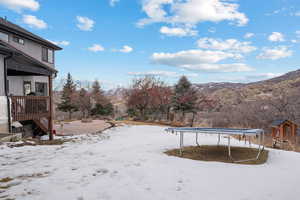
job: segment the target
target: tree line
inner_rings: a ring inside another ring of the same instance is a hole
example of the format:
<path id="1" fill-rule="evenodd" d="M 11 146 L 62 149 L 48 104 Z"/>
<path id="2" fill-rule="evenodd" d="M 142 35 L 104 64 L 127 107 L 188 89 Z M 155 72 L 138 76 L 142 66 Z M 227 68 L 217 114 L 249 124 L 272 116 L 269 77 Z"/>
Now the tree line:
<path id="1" fill-rule="evenodd" d="M 191 83 L 185 76 L 181 77 L 178 82 L 175 86 L 168 86 L 165 82 L 154 76 L 143 76 L 145 77 L 136 78 L 133 80 L 131 85 L 129 89 L 127 89 L 125 95 L 128 115 L 142 121 L 147 120 L 160 120 L 174 121 L 174 114 L 180 115 L 181 121 L 185 120 L 185 116 L 188 112 L 192 114 L 191 126 L 193 125 L 195 116 L 198 112 L 206 110 L 212 110 L 213 108 L 214 101 L 210 99 L 206 96 L 200 93 Z"/>
<path id="2" fill-rule="evenodd" d="M 78 87 L 78 84 L 75 84 L 72 77 L 70 73 L 68 73 L 67 78 L 63 86 L 61 97 L 61 102 L 57 104 L 57 109 L 63 112 L 68 113 L 70 119 L 72 119 L 72 114 L 75 112 L 80 111 L 82 115 L 82 118 L 88 118 L 92 116 L 107 116 L 113 114 L 113 106 L 109 99 L 105 95 L 104 91 L 100 88 L 100 83 L 96 80 L 92 83 L 92 87 L 90 90 L 82 87 Z"/>
<path id="3" fill-rule="evenodd" d="M 160 121 L 165 120 L 170 122 L 179 121 L 183 125 L 193 125 L 195 121 L 199 123 L 205 121 L 206 126 L 215 127 L 248 128 L 261 128 L 269 131 L 271 125 L 274 120 L 283 119 L 287 119 L 300 124 L 300 95 L 299 88 L 286 90 L 288 88 L 276 88 L 276 90 L 272 91 L 272 95 L 266 98 L 260 98 L 250 101 L 240 99 L 239 103 L 235 105 L 227 103 L 223 104 L 220 98 L 224 97 L 213 97 L 206 93 L 204 93 L 193 85 L 185 76 L 182 76 L 175 85 L 170 86 L 158 78 L 151 76 L 144 76 L 146 77 L 135 78 L 130 87 L 126 92 L 125 97 L 128 110 L 128 115 L 138 120 Z"/>
<path id="4" fill-rule="evenodd" d="M 195 122 L 201 122 L 205 121 L 206 126 L 217 127 L 248 128 L 262 128 L 266 130 L 270 128 L 272 121 L 279 119 L 288 119 L 300 124 L 300 102 L 299 89 L 288 90 L 285 88 L 275 90 L 269 98 L 258 99 L 250 101 L 246 101 L 241 98 L 238 104 L 222 103 L 221 99 L 217 99 L 209 94 L 203 92 L 189 81 L 187 77 L 182 76 L 175 85 L 169 85 L 158 77 L 154 76 L 144 76 L 133 79 L 129 87 L 123 91 L 127 111 L 124 115 L 128 116 L 136 120 L 147 121 L 158 121 L 179 122 L 183 125 L 188 125 L 193 126 Z M 58 110 L 68 113 L 71 120 L 73 112 L 80 111 L 82 118 L 87 118 L 93 116 L 112 116 L 114 112 L 113 106 L 109 99 L 101 88 L 97 80 L 92 83 L 92 87 L 88 89 L 81 87 L 81 84 L 75 84 L 69 73 L 61 91 L 61 100 L 57 105 Z M 223 98 L 222 96 L 217 98 Z"/>

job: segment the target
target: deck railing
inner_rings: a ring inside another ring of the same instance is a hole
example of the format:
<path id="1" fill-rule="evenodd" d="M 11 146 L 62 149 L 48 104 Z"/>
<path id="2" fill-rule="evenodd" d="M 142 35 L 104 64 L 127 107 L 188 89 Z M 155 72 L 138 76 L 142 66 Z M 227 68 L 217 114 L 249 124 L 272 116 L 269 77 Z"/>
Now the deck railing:
<path id="1" fill-rule="evenodd" d="M 12 96 L 11 99 L 11 108 L 12 120 L 15 121 L 20 121 L 33 120 L 40 119 L 44 117 L 48 118 L 49 116 L 50 118 L 50 97 L 48 96 Z"/>

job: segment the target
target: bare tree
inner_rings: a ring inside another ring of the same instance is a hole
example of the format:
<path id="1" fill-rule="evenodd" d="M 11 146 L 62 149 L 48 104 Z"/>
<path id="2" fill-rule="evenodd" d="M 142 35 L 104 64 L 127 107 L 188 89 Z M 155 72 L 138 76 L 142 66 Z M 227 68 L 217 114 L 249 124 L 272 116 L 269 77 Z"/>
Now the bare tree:
<path id="1" fill-rule="evenodd" d="M 85 118 L 90 116 L 90 113 L 92 108 L 91 95 L 86 89 L 82 88 L 81 89 L 78 94 L 77 101 L 78 107 L 82 114 L 82 118 Z"/>
<path id="2" fill-rule="evenodd" d="M 152 76 L 145 76 L 145 77 L 134 79 L 130 89 L 127 90 L 126 95 L 127 101 L 127 105 L 128 109 L 137 110 L 142 120 L 146 119 L 146 113 L 149 108 L 151 100 L 152 100 L 151 95 L 151 90 L 154 88 L 156 79 Z"/>

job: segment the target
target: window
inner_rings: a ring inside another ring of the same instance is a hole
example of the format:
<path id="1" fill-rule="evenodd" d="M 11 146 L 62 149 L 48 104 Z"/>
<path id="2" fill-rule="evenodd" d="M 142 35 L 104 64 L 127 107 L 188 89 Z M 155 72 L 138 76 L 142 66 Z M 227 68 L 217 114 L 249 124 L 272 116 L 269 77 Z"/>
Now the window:
<path id="1" fill-rule="evenodd" d="M 53 64 L 54 62 L 54 51 L 51 49 L 47 49 L 49 48 L 42 47 L 42 60 L 49 63 Z"/>
<path id="2" fill-rule="evenodd" d="M 6 42 L 8 42 L 9 38 L 8 34 L 4 33 L 5 32 L 0 32 L 0 40 L 2 40 Z"/>
<path id="3" fill-rule="evenodd" d="M 47 53 L 47 49 L 43 47 L 42 50 L 42 60 L 46 62 L 49 60 L 47 59 L 48 57 Z"/>
<path id="4" fill-rule="evenodd" d="M 31 82 L 29 81 L 24 81 L 24 95 L 26 96 L 30 94 L 32 90 L 31 89 Z"/>
<path id="5" fill-rule="evenodd" d="M 47 96 L 48 92 L 47 91 L 48 86 L 47 88 L 47 83 L 37 82 L 35 84 L 35 90 L 36 96 Z"/>
<path id="6" fill-rule="evenodd" d="M 14 36 L 13 39 L 14 42 L 24 45 L 25 41 L 22 39 L 16 36 Z"/>

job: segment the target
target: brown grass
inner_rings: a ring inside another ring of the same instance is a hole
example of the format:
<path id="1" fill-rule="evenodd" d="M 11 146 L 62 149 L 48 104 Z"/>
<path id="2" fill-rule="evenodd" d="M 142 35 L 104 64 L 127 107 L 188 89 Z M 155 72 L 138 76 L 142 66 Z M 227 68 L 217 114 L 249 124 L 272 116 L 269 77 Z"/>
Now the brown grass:
<path id="1" fill-rule="evenodd" d="M 17 147 L 29 146 L 46 145 L 61 145 L 65 143 L 66 142 L 70 141 L 70 139 L 62 139 L 46 140 L 44 141 L 36 139 L 26 139 L 28 140 L 23 140 L 23 143 L 19 143 L 15 144 L 14 143 L 9 145 L 8 146 L 12 148 Z"/>
<path id="2" fill-rule="evenodd" d="M 9 177 L 4 178 L 0 179 L 0 183 L 6 183 L 12 181 L 13 179 Z"/>
<path id="3" fill-rule="evenodd" d="M 214 161 L 228 163 L 233 163 L 233 162 L 228 156 L 228 150 L 227 146 L 213 146 L 203 145 L 199 147 L 195 146 L 185 147 L 184 149 L 182 158 L 186 158 L 194 160 L 209 161 Z M 231 147 L 231 153 L 232 157 L 236 160 L 245 160 L 247 159 L 256 157 L 258 150 L 256 149 L 240 147 Z M 268 157 L 268 151 L 264 150 L 261 154 L 259 159 L 258 160 L 242 162 L 238 163 L 239 164 L 249 164 L 256 165 L 263 164 L 267 161 Z M 165 152 L 167 155 L 180 157 L 179 153 L 179 149 L 173 149 Z"/>
<path id="4" fill-rule="evenodd" d="M 120 121 L 111 121 L 117 125 L 123 124 L 132 125 L 145 125 L 162 126 L 166 126 L 179 127 L 188 126 L 178 122 L 154 122 L 140 121 L 126 120 L 122 120 Z"/>
<path id="5" fill-rule="evenodd" d="M 69 141 L 71 140 L 61 139 L 55 139 L 53 140 L 47 140 L 43 141 L 41 140 L 37 140 L 37 143 L 35 144 L 40 145 L 61 145 L 68 141 Z"/>

